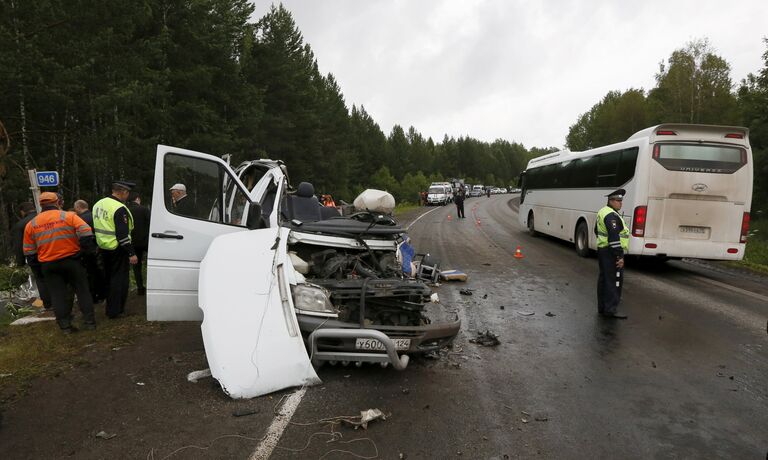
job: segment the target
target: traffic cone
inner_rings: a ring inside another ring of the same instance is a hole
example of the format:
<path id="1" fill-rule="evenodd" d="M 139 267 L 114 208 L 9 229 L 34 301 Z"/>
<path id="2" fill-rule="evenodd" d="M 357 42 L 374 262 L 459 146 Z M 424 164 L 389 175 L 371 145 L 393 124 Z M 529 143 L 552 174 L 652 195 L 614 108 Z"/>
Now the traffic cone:
<path id="1" fill-rule="evenodd" d="M 448 214 L 447 219 L 449 221 L 453 220 L 452 219 L 452 215 L 450 214 Z"/>
<path id="2" fill-rule="evenodd" d="M 479 227 L 481 224 L 481 223 L 480 219 L 478 219 L 477 218 L 476 223 Z"/>
<path id="3" fill-rule="evenodd" d="M 524 256 L 521 251 L 521 246 L 518 245 L 515 252 L 514 257 L 519 259 L 524 258 Z"/>

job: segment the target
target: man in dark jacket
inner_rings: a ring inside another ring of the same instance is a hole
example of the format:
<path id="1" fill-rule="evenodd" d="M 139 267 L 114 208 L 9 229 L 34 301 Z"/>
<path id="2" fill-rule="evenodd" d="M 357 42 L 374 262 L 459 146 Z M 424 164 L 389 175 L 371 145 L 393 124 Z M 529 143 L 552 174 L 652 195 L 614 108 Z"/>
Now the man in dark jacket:
<path id="1" fill-rule="evenodd" d="M 26 263 L 26 259 L 23 250 L 24 231 L 26 226 L 37 214 L 37 212 L 34 204 L 30 202 L 25 202 L 20 204 L 19 211 L 21 219 L 12 227 L 12 241 L 14 257 L 17 265 L 23 267 Z M 40 298 L 43 302 L 45 309 L 52 309 L 52 303 L 49 290 L 42 273 L 41 265 L 34 260 L 29 265 L 34 280 L 37 287 Z"/>
<path id="2" fill-rule="evenodd" d="M 97 304 L 101 302 L 105 299 L 107 294 L 106 289 L 106 281 L 103 267 L 100 266 L 98 255 L 86 253 L 82 255 L 82 262 L 88 277 L 89 288 L 93 298 L 93 302 Z M 88 202 L 80 199 L 75 201 L 73 207 L 78 216 L 86 222 L 93 231 L 94 225 L 92 213 L 90 210 Z"/>
<path id="3" fill-rule="evenodd" d="M 133 217 L 134 227 L 131 234 L 131 238 L 138 261 L 133 267 L 134 276 L 137 288 L 137 295 L 146 295 L 146 287 L 143 278 L 143 262 L 148 249 L 150 221 L 150 209 L 146 206 L 141 205 L 141 199 L 138 193 L 132 191 L 129 196 L 127 206 Z"/>

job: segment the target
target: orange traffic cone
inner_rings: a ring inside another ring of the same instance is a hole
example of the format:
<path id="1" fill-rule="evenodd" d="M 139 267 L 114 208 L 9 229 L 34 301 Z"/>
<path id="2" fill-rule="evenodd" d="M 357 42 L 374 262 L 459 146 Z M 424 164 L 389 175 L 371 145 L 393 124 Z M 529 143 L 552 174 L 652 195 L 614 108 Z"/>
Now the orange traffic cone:
<path id="1" fill-rule="evenodd" d="M 515 252 L 514 257 L 519 259 L 524 258 L 524 256 L 521 251 L 521 246 L 518 245 Z"/>
<path id="2" fill-rule="evenodd" d="M 447 219 L 449 221 L 453 220 L 452 219 L 452 215 L 450 214 L 448 214 Z"/>
<path id="3" fill-rule="evenodd" d="M 476 223 L 479 227 L 481 224 L 481 223 L 480 219 L 478 219 L 477 218 Z"/>

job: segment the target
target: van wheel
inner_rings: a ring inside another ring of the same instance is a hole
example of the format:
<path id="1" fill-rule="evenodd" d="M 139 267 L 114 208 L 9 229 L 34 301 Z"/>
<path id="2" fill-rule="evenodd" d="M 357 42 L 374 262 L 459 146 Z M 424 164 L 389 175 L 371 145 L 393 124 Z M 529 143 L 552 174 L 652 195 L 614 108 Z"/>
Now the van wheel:
<path id="1" fill-rule="evenodd" d="M 538 232 L 535 229 L 534 216 L 532 212 L 530 212 L 527 221 L 528 232 L 530 236 L 537 236 Z"/>
<path id="2" fill-rule="evenodd" d="M 581 221 L 577 226 L 575 233 L 574 241 L 577 254 L 581 257 L 588 257 L 590 253 L 589 244 L 589 238 L 587 226 L 585 222 Z"/>

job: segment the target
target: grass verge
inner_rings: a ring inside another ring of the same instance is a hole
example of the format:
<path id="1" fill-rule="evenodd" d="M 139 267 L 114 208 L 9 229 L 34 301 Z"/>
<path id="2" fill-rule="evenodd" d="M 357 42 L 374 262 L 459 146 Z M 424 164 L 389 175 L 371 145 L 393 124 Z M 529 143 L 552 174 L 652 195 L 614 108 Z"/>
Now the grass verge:
<path id="1" fill-rule="evenodd" d="M 752 223 L 750 233 L 747 241 L 744 260 L 736 262 L 729 262 L 728 265 L 735 267 L 748 269 L 759 273 L 768 274 L 768 220 L 764 219 Z"/>
<path id="2" fill-rule="evenodd" d="M 38 377 L 55 376 L 62 372 L 87 363 L 82 355 L 87 351 L 94 350 L 105 353 L 111 353 L 113 349 L 131 344 L 139 337 L 159 333 L 163 328 L 163 323 L 147 322 L 144 315 L 129 316 L 115 320 L 106 320 L 101 313 L 96 331 L 82 331 L 69 335 L 63 334 L 53 320 L 21 326 L 0 326 L 0 401 L 7 402 L 23 394 L 32 380 Z"/>

